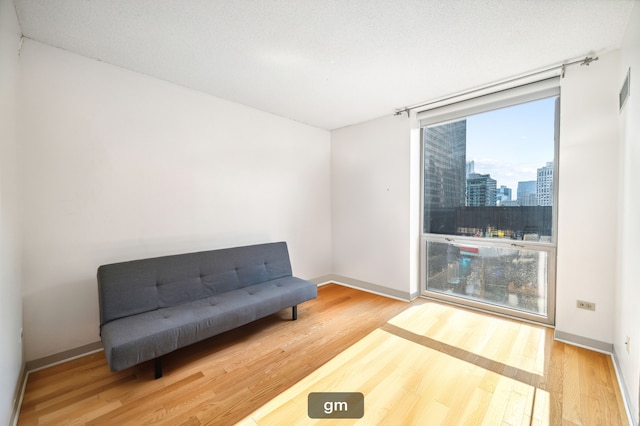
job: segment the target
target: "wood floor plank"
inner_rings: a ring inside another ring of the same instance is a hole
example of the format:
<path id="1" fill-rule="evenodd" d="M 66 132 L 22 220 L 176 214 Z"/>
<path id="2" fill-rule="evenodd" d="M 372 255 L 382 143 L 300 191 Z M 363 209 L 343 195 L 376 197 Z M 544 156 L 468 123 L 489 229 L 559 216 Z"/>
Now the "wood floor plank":
<path id="1" fill-rule="evenodd" d="M 152 363 L 148 362 L 117 373 L 109 372 L 103 353 L 96 353 L 29 374 L 18 425 L 74 424 L 117 425 L 228 425 L 335 424 L 328 420 L 310 419 L 307 415 L 307 399 L 309 392 L 360 391 L 365 395 L 365 418 L 346 420 L 342 424 L 455 425 L 461 424 L 518 425 L 628 424 L 611 357 L 555 341 L 551 329 L 421 299 L 406 303 L 336 285 L 320 286 L 318 298 L 300 305 L 298 321 L 290 321 L 290 309 L 167 355 L 164 359 L 164 377 L 154 381 Z"/>
<path id="2" fill-rule="evenodd" d="M 580 424 L 582 416 L 582 401 L 580 392 L 581 383 L 585 382 L 586 378 L 581 377 L 579 373 L 579 352 L 577 347 L 567 346 L 565 350 L 563 386 L 563 419 L 576 424 Z M 585 408 L 589 407 L 588 404 Z"/>

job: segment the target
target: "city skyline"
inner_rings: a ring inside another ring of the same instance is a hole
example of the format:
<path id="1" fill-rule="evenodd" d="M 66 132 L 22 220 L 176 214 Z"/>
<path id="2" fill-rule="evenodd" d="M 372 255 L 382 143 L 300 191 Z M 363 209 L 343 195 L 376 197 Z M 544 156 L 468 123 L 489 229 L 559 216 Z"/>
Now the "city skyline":
<path id="1" fill-rule="evenodd" d="M 503 185 L 516 191 L 519 181 L 533 181 L 537 179 L 537 170 L 554 160 L 555 144 L 555 108 L 556 98 L 553 97 L 466 117 L 466 162 L 474 161 L 475 173 L 488 174 L 497 181 L 498 188 Z"/>
<path id="2" fill-rule="evenodd" d="M 479 185 L 478 178 L 482 176 L 493 182 L 492 189 L 495 193 L 495 204 L 485 204 L 488 205 L 514 205 L 517 200 L 520 205 L 551 205 L 552 195 L 553 173 L 553 162 L 548 162 L 543 166 L 536 169 L 537 179 L 524 181 L 518 181 L 516 187 L 512 188 L 506 185 L 502 185 L 489 174 L 484 173 L 480 174 L 475 171 L 475 162 L 472 160 L 466 163 L 467 206 L 477 205 L 475 202 L 470 202 L 470 191 L 475 192 L 479 189 L 470 189 Z M 546 177 L 541 182 L 541 170 Z"/>

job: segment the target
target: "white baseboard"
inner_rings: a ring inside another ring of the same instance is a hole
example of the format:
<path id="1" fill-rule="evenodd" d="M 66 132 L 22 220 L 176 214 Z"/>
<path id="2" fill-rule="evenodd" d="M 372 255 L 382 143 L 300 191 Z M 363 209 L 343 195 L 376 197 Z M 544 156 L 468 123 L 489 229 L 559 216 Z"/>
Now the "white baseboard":
<path id="1" fill-rule="evenodd" d="M 17 426 L 19 415 L 21 408 L 22 402 L 27 381 L 28 374 L 26 370 L 25 364 L 23 363 L 14 392 L 13 406 L 12 409 L 12 416 L 10 421 L 10 425 Z"/>
<path id="2" fill-rule="evenodd" d="M 577 335 L 565 332 L 560 331 L 556 329 L 554 335 L 555 340 L 561 341 L 561 342 L 581 347 L 603 353 L 609 354 L 613 354 L 613 344 L 607 343 Z"/>
<path id="3" fill-rule="evenodd" d="M 331 274 L 309 280 L 320 286 L 331 283 L 337 284 L 375 294 L 398 300 L 408 302 L 419 296 L 417 295 L 411 295 L 410 293 L 363 281 L 350 278 L 335 274 Z"/>
<path id="4" fill-rule="evenodd" d="M 65 362 L 84 356 L 103 350 L 102 341 L 98 341 L 48 356 L 27 362 L 25 367 L 28 372 L 34 372 L 49 367 Z"/>

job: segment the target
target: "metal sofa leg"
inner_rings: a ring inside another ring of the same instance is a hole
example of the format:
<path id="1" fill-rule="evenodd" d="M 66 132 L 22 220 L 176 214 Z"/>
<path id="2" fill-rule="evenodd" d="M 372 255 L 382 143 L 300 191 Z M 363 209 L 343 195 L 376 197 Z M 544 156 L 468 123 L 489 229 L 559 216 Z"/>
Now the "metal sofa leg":
<path id="1" fill-rule="evenodd" d="M 156 379 L 161 378 L 163 374 L 162 369 L 162 361 L 161 357 L 159 357 L 154 359 L 154 378 Z"/>
<path id="2" fill-rule="evenodd" d="M 297 320 L 297 305 L 293 305 L 295 306 L 292 306 L 292 320 Z"/>

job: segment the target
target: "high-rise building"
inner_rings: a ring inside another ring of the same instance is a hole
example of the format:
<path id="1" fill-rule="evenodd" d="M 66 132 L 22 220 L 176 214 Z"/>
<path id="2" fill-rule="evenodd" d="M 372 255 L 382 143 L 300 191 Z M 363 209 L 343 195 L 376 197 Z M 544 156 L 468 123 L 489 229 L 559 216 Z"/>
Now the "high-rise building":
<path id="1" fill-rule="evenodd" d="M 424 148 L 424 231 L 429 233 L 433 214 L 446 214 L 443 210 L 464 206 L 465 202 L 466 168 L 466 119 L 426 128 L 423 130 Z"/>
<path id="2" fill-rule="evenodd" d="M 466 119 L 425 129 L 424 135 L 425 141 L 425 176 L 425 198 L 432 207 L 456 207 L 464 205 L 466 166 Z"/>
<path id="3" fill-rule="evenodd" d="M 474 160 L 473 160 L 466 162 L 466 175 L 467 177 L 471 174 L 475 173 L 475 164 Z"/>
<path id="4" fill-rule="evenodd" d="M 537 205 L 537 196 L 536 191 L 537 181 L 519 181 L 517 189 L 517 201 L 520 206 L 533 206 Z"/>
<path id="5" fill-rule="evenodd" d="M 473 173 L 468 175 L 467 179 L 466 198 L 466 206 L 496 206 L 496 191 L 497 181 L 491 178 L 489 174 L 481 174 Z"/>
<path id="6" fill-rule="evenodd" d="M 512 189 L 505 186 L 506 185 L 501 185 L 496 191 L 496 204 L 501 206 L 504 205 L 508 205 L 511 203 L 509 203 L 512 199 Z"/>
<path id="7" fill-rule="evenodd" d="M 537 169 L 537 182 L 536 189 L 537 205 L 544 206 L 549 206 L 553 205 L 553 182 L 554 162 L 547 162 L 546 166 Z"/>

